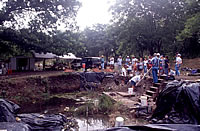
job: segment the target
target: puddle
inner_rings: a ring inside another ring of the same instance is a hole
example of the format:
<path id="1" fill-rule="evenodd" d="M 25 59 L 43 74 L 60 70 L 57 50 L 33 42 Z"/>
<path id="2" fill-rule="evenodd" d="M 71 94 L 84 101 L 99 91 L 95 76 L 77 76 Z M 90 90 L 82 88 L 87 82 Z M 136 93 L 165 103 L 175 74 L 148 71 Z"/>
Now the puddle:
<path id="1" fill-rule="evenodd" d="M 83 118 L 76 118 L 74 119 L 78 122 L 79 130 L 80 131 L 89 131 L 93 130 L 106 129 L 110 127 L 108 120 L 108 119 L 100 117 L 98 119 L 98 117 L 96 118 L 87 118 L 89 119 Z"/>

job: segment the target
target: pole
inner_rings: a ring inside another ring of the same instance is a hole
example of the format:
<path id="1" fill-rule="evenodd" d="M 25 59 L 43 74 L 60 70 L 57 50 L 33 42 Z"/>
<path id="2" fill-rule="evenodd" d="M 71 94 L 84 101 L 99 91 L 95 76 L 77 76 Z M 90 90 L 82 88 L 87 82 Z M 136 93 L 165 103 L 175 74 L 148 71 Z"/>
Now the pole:
<path id="1" fill-rule="evenodd" d="M 145 77 L 152 69 L 152 66 L 142 78 L 140 81 L 136 83 L 136 87 Z"/>

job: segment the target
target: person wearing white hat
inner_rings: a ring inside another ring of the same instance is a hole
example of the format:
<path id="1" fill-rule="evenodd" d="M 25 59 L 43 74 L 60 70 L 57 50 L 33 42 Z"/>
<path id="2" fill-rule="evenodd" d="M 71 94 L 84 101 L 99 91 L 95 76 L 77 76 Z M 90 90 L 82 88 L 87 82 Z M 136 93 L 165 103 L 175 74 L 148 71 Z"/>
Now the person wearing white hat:
<path id="1" fill-rule="evenodd" d="M 127 56 L 125 61 L 126 63 L 126 65 L 128 65 L 130 61 L 130 57 L 128 56 Z"/>
<path id="2" fill-rule="evenodd" d="M 175 73 L 178 77 L 180 75 L 180 71 L 179 70 L 182 63 L 181 54 L 177 54 L 176 59 L 175 69 Z"/>

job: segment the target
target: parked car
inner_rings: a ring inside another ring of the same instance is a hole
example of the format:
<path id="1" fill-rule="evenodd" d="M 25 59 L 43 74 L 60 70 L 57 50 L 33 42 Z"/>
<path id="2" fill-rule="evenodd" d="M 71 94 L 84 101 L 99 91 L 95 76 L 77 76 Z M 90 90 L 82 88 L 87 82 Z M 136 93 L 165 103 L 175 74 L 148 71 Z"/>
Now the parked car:
<path id="1" fill-rule="evenodd" d="M 85 63 L 86 64 L 85 67 L 86 69 L 93 68 L 99 68 L 99 67 L 101 64 L 101 58 L 99 57 L 86 57 L 82 59 L 82 64 Z"/>
<path id="2" fill-rule="evenodd" d="M 72 69 L 77 70 L 81 68 L 82 66 L 82 62 L 81 64 L 82 60 L 83 59 L 74 59 L 71 63 L 71 65 Z"/>

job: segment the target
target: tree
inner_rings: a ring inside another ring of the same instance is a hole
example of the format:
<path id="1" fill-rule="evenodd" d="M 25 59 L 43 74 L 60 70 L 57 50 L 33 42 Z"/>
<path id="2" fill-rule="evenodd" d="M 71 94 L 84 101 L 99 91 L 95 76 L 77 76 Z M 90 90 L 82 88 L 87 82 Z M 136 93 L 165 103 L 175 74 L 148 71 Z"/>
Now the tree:
<path id="1" fill-rule="evenodd" d="M 28 26 L 29 29 L 38 31 L 46 30 L 50 31 L 55 30 L 59 23 L 63 23 L 68 27 L 70 26 L 72 29 L 73 24 L 70 22 L 73 21 L 80 6 L 80 3 L 76 0 L 4 0 L 6 1 L 1 1 L 0 4 L 4 6 L 3 7 L 0 11 L 0 25 L 3 26 L 7 25 L 8 26 L 15 28 L 23 28 Z"/>
<path id="2" fill-rule="evenodd" d="M 92 56 L 97 56 L 104 55 L 108 60 L 108 57 L 112 56 L 116 56 L 117 54 L 116 50 L 117 52 L 118 47 L 116 39 L 117 38 L 116 33 L 116 29 L 108 25 L 107 25 L 98 24 L 90 28 L 86 28 L 82 33 L 83 33 L 83 43 L 85 43 L 86 50 L 88 51 L 87 54 L 87 55 Z"/>
<path id="3" fill-rule="evenodd" d="M 22 54 L 29 52 L 33 50 L 37 52 L 52 52 L 60 55 L 70 51 L 80 50 L 82 49 L 78 41 L 77 33 L 72 33 L 75 26 L 76 28 L 75 21 L 75 17 L 80 6 L 80 2 L 76 0 L 4 0 L 0 2 L 3 7 L 0 10 L 0 44 L 1 56 L 10 56 Z M 56 28 L 60 23 L 65 24 L 67 31 L 63 33 L 58 32 Z"/>
<path id="4" fill-rule="evenodd" d="M 163 53 L 167 51 L 170 52 L 168 47 L 174 45 L 175 38 L 176 34 L 176 30 L 180 30 L 183 26 L 183 22 L 185 7 L 186 3 L 182 0 L 149 0 L 151 1 L 143 0 L 117 0 L 116 4 L 111 8 L 114 20 L 116 24 L 118 24 L 122 31 L 119 33 L 120 39 L 121 44 L 119 50 L 123 50 L 120 52 L 125 52 L 129 54 L 129 55 L 133 53 L 142 56 L 145 54 L 153 54 L 154 52 L 158 52 Z"/>
<path id="5" fill-rule="evenodd" d="M 186 19 L 184 24 L 184 28 L 183 29 L 179 31 L 179 33 L 176 37 L 176 38 L 180 43 L 181 46 L 182 44 L 182 52 L 186 55 L 184 56 L 197 57 L 199 55 L 200 55 L 199 51 L 200 49 L 200 15 L 200 2 L 195 0 L 190 0 L 192 1 L 187 1 L 188 4 L 186 12 Z"/>

